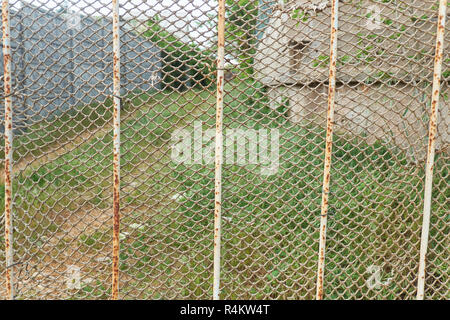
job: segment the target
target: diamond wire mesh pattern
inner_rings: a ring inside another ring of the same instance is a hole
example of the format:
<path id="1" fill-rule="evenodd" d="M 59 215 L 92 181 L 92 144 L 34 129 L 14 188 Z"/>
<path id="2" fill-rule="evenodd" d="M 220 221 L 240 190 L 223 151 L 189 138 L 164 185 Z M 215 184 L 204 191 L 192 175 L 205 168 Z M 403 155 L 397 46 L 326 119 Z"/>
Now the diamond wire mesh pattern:
<path id="1" fill-rule="evenodd" d="M 15 295 L 17 299 L 108 299 L 111 295 L 112 210 L 112 1 L 10 1 L 14 99 L 13 200 Z M 237 137 L 235 150 L 227 150 L 223 167 L 221 293 L 223 299 L 314 299 L 316 287 L 330 54 L 330 1 L 226 1 L 224 131 L 227 140 L 229 132 L 268 134 L 268 153 L 277 151 L 276 161 L 250 163 L 250 154 L 239 164 L 237 152 L 247 149 L 252 141 Z M 324 289 L 326 299 L 413 299 L 416 295 L 431 90 L 433 73 L 438 7 L 438 1 L 340 1 L 335 128 L 333 143 Z M 121 79 L 121 212 L 119 282 L 120 299 L 208 299 L 212 298 L 214 213 L 214 172 L 213 155 L 216 102 L 217 1 L 155 1 L 120 1 Z M 448 299 L 448 176 L 449 36 L 446 32 L 431 221 L 425 294 L 428 299 Z M 187 162 L 173 157 L 175 130 L 185 130 L 192 145 Z M 0 251 L 0 296 L 6 299 L 4 250 Z"/>

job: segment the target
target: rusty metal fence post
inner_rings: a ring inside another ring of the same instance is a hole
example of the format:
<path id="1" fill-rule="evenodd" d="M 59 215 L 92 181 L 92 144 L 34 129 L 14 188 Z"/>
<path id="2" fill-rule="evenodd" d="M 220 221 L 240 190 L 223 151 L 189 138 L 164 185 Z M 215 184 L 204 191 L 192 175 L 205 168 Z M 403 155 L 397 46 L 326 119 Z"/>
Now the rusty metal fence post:
<path id="1" fill-rule="evenodd" d="M 221 225 L 222 193 L 222 172 L 223 150 L 223 114 L 224 82 L 224 68 L 225 24 L 225 0 L 219 0 L 218 17 L 218 40 L 217 63 L 217 91 L 216 122 L 215 156 L 215 203 L 214 226 L 214 265 L 213 288 L 213 300 L 219 300 L 220 290 L 220 278 L 221 246 Z"/>
<path id="2" fill-rule="evenodd" d="M 10 24 L 9 1 L 5 0 L 2 3 L 2 23 L 3 45 L 4 81 L 5 116 L 5 121 L 4 128 L 5 132 L 4 136 L 5 142 L 5 224 L 6 277 L 6 294 L 9 299 L 14 299 L 13 262 L 13 247 L 12 200 L 12 163 L 13 159 L 12 154 L 13 133 L 12 126 L 12 99 L 11 76 L 11 55 L 10 32 Z"/>
<path id="3" fill-rule="evenodd" d="M 336 84 L 337 41 L 338 19 L 338 0 L 332 0 L 331 13 L 330 55 L 329 78 L 328 102 L 327 117 L 326 144 L 325 150 L 324 171 L 321 212 L 320 234 L 318 267 L 317 278 L 316 299 L 323 300 L 324 271 L 325 261 L 326 234 L 327 228 L 328 201 L 330 189 L 331 153 L 332 155 L 333 133 L 333 129 L 335 102 Z"/>
<path id="4" fill-rule="evenodd" d="M 424 203 L 420 253 L 417 290 L 417 300 L 424 300 L 425 275 L 426 263 L 426 257 L 428 246 L 430 224 L 431 206 L 432 196 L 433 174 L 438 122 L 438 113 L 440 94 L 440 86 L 442 70 L 444 43 L 445 24 L 446 20 L 447 0 L 440 0 L 439 7 L 439 13 L 437 26 L 436 47 L 434 67 L 431 109 L 431 113 L 429 123 L 429 134 L 428 149 L 426 167 L 426 175 L 424 195 Z"/>
<path id="5" fill-rule="evenodd" d="M 119 293 L 119 256 L 120 242 L 119 238 L 120 218 L 120 139 L 120 110 L 121 106 L 120 93 L 120 33 L 119 10 L 119 0 L 113 0 L 113 68 L 113 96 L 114 114 L 113 118 L 114 126 L 114 137 L 113 180 L 114 185 L 113 190 L 113 249 L 112 272 L 112 299 L 117 301 Z"/>

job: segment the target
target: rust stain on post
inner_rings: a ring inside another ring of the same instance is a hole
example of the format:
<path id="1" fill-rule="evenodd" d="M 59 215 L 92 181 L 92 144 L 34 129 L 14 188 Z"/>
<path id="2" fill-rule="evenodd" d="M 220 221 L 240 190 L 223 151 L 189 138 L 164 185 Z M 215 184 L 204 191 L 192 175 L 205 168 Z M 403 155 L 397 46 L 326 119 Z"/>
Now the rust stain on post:
<path id="1" fill-rule="evenodd" d="M 324 271 L 327 223 L 328 203 L 330 187 L 331 156 L 332 150 L 333 130 L 335 102 L 336 84 L 336 72 L 337 50 L 338 11 L 338 0 L 331 0 L 331 23 L 330 46 L 329 86 L 327 116 L 327 125 L 326 142 L 324 168 L 324 174 L 322 198 L 321 211 L 320 237 L 319 244 L 319 255 L 316 290 L 316 300 L 323 300 Z"/>
<path id="2" fill-rule="evenodd" d="M 420 252 L 418 278 L 417 293 L 417 300 L 424 300 L 425 275 L 426 265 L 426 256 L 428 248 L 429 231 L 431 210 L 433 172 L 435 152 L 437 133 L 438 110 L 440 94 L 440 86 L 442 69 L 445 27 L 446 18 L 447 0 L 440 0 L 437 31 L 436 48 L 434 70 L 432 95 L 431 112 L 429 126 L 429 138 L 426 168 L 426 176 L 424 196 L 424 205 Z"/>
<path id="3" fill-rule="evenodd" d="M 14 299 L 13 267 L 13 238 L 12 215 L 12 156 L 13 151 L 12 148 L 13 139 L 12 122 L 12 111 L 11 66 L 10 26 L 9 1 L 5 0 L 2 3 L 2 24 L 3 46 L 4 80 L 5 110 L 5 131 L 4 135 L 5 145 L 5 169 L 4 173 L 5 177 L 5 243 L 6 265 L 6 294 L 9 299 Z"/>
<path id="4" fill-rule="evenodd" d="M 119 0 L 113 0 L 113 79 L 113 101 L 114 113 L 113 120 L 114 124 L 113 153 L 113 208 L 113 248 L 112 271 L 112 299 L 117 300 L 119 296 L 119 251 L 120 245 L 119 241 L 120 223 L 120 140 L 120 88 L 120 37 L 119 14 Z"/>
<path id="5" fill-rule="evenodd" d="M 222 172 L 223 150 L 223 113 L 224 81 L 224 56 L 225 34 L 225 0 L 219 0 L 218 17 L 218 35 L 217 80 L 217 93 L 216 124 L 215 155 L 215 203 L 214 226 L 214 263 L 213 286 L 213 300 L 219 300 L 220 290 L 220 275 L 221 241 L 221 214 L 222 192 Z"/>

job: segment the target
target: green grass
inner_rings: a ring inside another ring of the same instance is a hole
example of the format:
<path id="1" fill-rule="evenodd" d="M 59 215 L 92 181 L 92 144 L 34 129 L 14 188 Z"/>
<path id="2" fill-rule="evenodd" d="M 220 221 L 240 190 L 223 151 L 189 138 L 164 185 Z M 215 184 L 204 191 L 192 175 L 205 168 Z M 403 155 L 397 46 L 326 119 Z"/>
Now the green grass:
<path id="1" fill-rule="evenodd" d="M 215 125 L 215 91 L 192 90 L 184 93 L 169 92 L 140 96 L 122 120 L 122 218 L 121 265 L 122 279 L 121 291 L 124 298 L 209 298 L 212 293 L 212 274 L 214 187 L 214 165 L 177 165 L 170 160 L 170 137 L 174 129 L 192 125 L 192 121 L 201 120 L 209 129 Z M 280 168 L 278 174 L 268 177 L 259 175 L 259 166 L 224 165 L 223 173 L 223 296 L 229 298 L 313 298 L 315 290 L 323 166 L 324 130 L 311 125 L 291 124 L 278 115 L 285 109 L 273 110 L 256 101 L 265 101 L 260 92 L 244 84 L 226 86 L 225 128 L 244 126 L 252 128 L 268 126 L 280 129 Z M 332 187 L 326 261 L 326 298 L 388 298 L 409 297 L 413 295 L 420 236 L 423 183 L 423 165 L 413 166 L 401 152 L 380 143 L 368 146 L 363 140 L 336 134 L 334 141 Z M 91 209 L 110 210 L 112 189 L 112 131 L 88 141 L 54 161 L 24 172 L 14 179 L 16 227 L 22 231 L 16 235 L 17 255 L 25 257 L 25 249 L 37 256 L 46 255 L 34 244 L 43 236 L 51 237 L 57 230 L 62 216 L 67 212 L 75 214 Z M 430 265 L 439 265 L 436 277 L 446 277 L 448 266 L 439 254 L 445 254 L 444 236 L 448 231 L 448 210 L 446 206 L 448 170 L 443 164 L 435 175 L 433 218 L 431 236 L 434 242 Z M 111 230 L 109 226 L 92 233 L 82 233 L 77 240 L 81 252 L 104 252 L 110 255 Z M 367 269 L 371 264 L 383 266 L 384 273 L 392 272 L 394 279 L 389 290 L 371 291 L 366 286 Z M 86 284 L 74 297 L 108 297 L 109 281 L 97 279 L 97 283 Z M 73 128 L 62 122 L 58 128 Z M 75 129 L 63 129 L 72 134 Z"/>
<path id="2" fill-rule="evenodd" d="M 35 123 L 29 126 L 25 134 L 19 135 L 14 140 L 13 148 L 14 152 L 14 160 L 16 161 L 28 155 L 38 157 L 46 153 L 55 144 L 60 145 L 69 141 L 84 131 L 103 127 L 112 118 L 112 104 L 110 99 L 107 99 L 103 102 L 79 107 L 57 115 L 55 114 L 44 120 Z M 4 159 L 4 149 L 0 150 L 0 156 Z M 5 144 L 2 136 L 1 141 L 1 147 Z"/>
<path id="3" fill-rule="evenodd" d="M 291 298 L 305 296 L 313 299 L 317 258 L 323 155 L 323 140 L 324 132 L 300 127 L 291 127 L 280 132 L 282 149 L 291 151 L 281 157 L 281 167 L 278 174 L 269 178 L 259 177 L 257 168 L 224 166 L 224 215 L 232 218 L 232 222 L 225 224 L 224 231 L 225 243 L 224 248 L 225 274 L 229 275 L 230 287 L 225 286 L 223 294 L 228 298 L 249 297 L 261 298 L 270 297 Z M 408 164 L 408 160 L 380 145 L 369 146 L 356 139 L 350 140 L 338 135 L 334 142 L 334 156 L 327 251 L 326 293 L 328 298 L 360 298 L 364 295 L 371 297 L 395 298 L 392 292 L 407 295 L 401 290 L 405 289 L 409 297 L 413 294 L 420 235 L 420 217 L 422 205 L 423 171 Z M 214 187 L 212 171 L 206 169 L 194 170 L 180 165 L 178 179 L 183 191 L 189 195 L 183 202 L 182 210 L 185 215 L 211 216 L 213 211 Z M 397 261 L 392 256 L 406 254 L 413 259 L 406 266 L 397 266 L 400 270 L 395 276 L 398 288 L 390 288 L 390 292 L 369 292 L 363 278 L 368 267 L 373 264 L 387 265 L 383 259 Z M 444 254 L 444 234 L 435 227 L 431 232 L 434 237 L 439 237 L 440 247 L 436 251 Z M 448 210 L 435 206 L 433 212 L 435 220 L 446 219 Z M 446 203 L 446 194 L 438 193 L 439 188 L 435 188 L 434 203 Z M 276 290 L 281 282 L 293 288 L 286 293 Z M 262 270 L 264 275 L 257 283 L 252 270 Z M 212 228 L 210 220 L 202 219 L 205 228 Z M 198 222 L 193 219 L 185 228 L 193 228 Z M 440 179 L 435 180 L 436 185 L 445 183 Z M 449 175 L 446 171 L 441 173 L 444 179 Z M 353 286 L 346 282 L 353 278 Z M 345 293 L 339 296 L 338 289 Z"/>

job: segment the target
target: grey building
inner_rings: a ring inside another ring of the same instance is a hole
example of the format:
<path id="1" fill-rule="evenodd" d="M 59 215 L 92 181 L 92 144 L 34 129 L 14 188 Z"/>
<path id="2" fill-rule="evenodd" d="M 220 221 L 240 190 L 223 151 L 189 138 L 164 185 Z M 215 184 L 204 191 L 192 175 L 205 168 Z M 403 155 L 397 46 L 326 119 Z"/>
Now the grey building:
<path id="1" fill-rule="evenodd" d="M 362 0 L 358 1 L 340 1 L 339 13 L 337 79 L 335 126 L 338 132 L 367 137 L 368 142 L 382 141 L 392 144 L 413 155 L 416 160 L 426 154 L 428 122 L 428 113 L 430 109 L 437 20 L 437 9 L 433 0 L 412 0 L 407 4 L 398 2 Z M 325 127 L 327 110 L 331 1 L 321 0 L 291 0 L 275 3 L 270 11 L 270 20 L 259 43 L 255 63 L 258 78 L 268 89 L 271 106 L 276 109 L 281 103 L 288 105 L 290 119 L 294 122 L 305 123 L 313 121 Z M 443 81 L 439 120 L 439 148 L 445 148 L 450 141 L 448 112 L 450 91 L 448 81 Z M 444 51 L 444 71 L 449 69 L 450 39 L 446 39 L 446 47 Z M 378 21 L 367 14 L 372 10 L 375 15 L 378 7 L 380 14 L 379 25 L 373 25 Z"/>
<path id="2" fill-rule="evenodd" d="M 13 68 L 14 114 L 14 128 L 19 131 L 27 126 L 30 122 L 57 115 L 78 106 L 102 101 L 112 93 L 112 61 L 113 57 L 112 38 L 112 19 L 102 17 L 76 15 L 41 9 L 24 3 L 20 9 L 11 9 L 11 39 Z M 122 95 L 143 92 L 159 86 L 161 75 L 161 61 L 159 48 L 143 37 L 137 34 L 124 23 L 121 27 L 121 73 Z M 3 63 L 0 68 L 3 75 Z M 3 93 L 3 83 L 1 83 L 1 89 Z"/>

